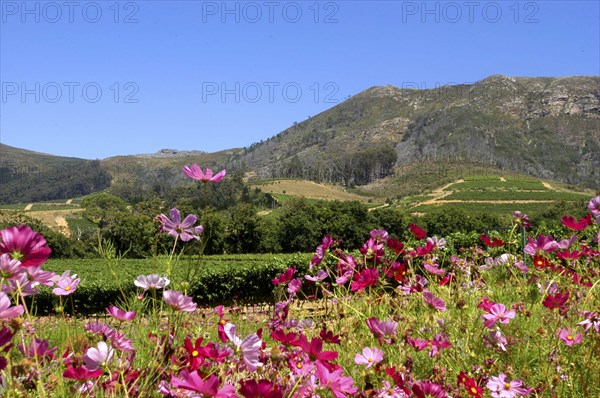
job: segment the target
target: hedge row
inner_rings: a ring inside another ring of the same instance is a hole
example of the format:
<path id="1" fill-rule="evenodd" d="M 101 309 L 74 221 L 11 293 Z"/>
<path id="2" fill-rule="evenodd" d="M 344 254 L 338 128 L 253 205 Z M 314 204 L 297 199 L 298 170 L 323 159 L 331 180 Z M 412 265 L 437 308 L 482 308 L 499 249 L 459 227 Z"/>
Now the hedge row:
<path id="1" fill-rule="evenodd" d="M 305 273 L 311 256 L 305 253 L 295 255 L 267 255 L 261 256 L 249 255 L 245 261 L 240 254 L 229 259 L 221 255 L 216 258 L 205 257 L 199 266 L 196 280 L 188 294 L 193 297 L 195 302 L 200 305 L 210 305 L 240 303 L 248 304 L 269 302 L 275 302 L 273 279 L 289 266 L 296 266 L 300 272 Z M 164 274 L 164 266 L 160 263 L 165 260 L 160 258 L 156 266 L 153 259 L 120 260 L 116 263 L 98 259 L 77 259 L 75 260 L 51 260 L 42 268 L 59 274 L 70 268 L 72 274 L 77 274 L 81 281 L 75 292 L 68 296 L 63 297 L 63 307 L 66 312 L 81 315 L 89 315 L 103 313 L 110 304 L 120 304 L 126 298 L 134 297 L 142 292 L 133 283 L 137 276 L 155 273 Z M 38 295 L 28 299 L 38 315 L 53 314 L 59 303 L 58 297 L 53 294 L 50 287 L 42 286 Z M 173 280 L 183 280 L 183 263 L 183 259 L 173 270 Z"/>

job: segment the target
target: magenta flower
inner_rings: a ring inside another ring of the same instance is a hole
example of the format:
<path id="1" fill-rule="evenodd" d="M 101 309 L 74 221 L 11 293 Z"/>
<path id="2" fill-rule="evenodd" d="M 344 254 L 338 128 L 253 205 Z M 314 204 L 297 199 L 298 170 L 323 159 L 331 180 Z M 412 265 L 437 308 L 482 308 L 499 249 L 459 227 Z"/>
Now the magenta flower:
<path id="1" fill-rule="evenodd" d="M 163 298 L 166 303 L 173 308 L 180 311 L 189 312 L 193 312 L 196 310 L 197 304 L 193 302 L 191 297 L 183 295 L 183 293 L 172 290 L 163 291 Z"/>
<path id="2" fill-rule="evenodd" d="M 431 292 L 426 289 L 424 289 L 422 293 L 423 299 L 428 306 L 434 309 L 436 309 L 440 311 L 446 311 L 446 303 L 441 299 L 434 296 Z"/>
<path id="3" fill-rule="evenodd" d="M 520 396 L 528 396 L 530 393 L 530 389 L 523 387 L 522 388 L 523 382 L 517 379 L 509 382 L 505 374 L 500 372 L 499 376 L 492 376 L 488 381 L 486 387 L 490 390 L 493 397 L 496 398 L 514 398 Z"/>
<path id="4" fill-rule="evenodd" d="M 566 328 L 562 328 L 559 332 L 558 336 L 567 346 L 571 346 L 575 344 L 579 344 L 582 340 L 582 336 L 580 332 L 578 332 L 575 336 L 573 332 Z"/>
<path id="5" fill-rule="evenodd" d="M 240 394 L 245 398 L 282 398 L 283 394 L 277 385 L 270 381 L 265 379 L 262 379 L 258 381 L 250 379 L 240 381 L 241 386 L 239 390 Z"/>
<path id="6" fill-rule="evenodd" d="M 218 173 L 213 175 L 213 171 L 211 169 L 207 168 L 205 173 L 197 164 L 192 164 L 192 166 L 184 166 L 183 170 L 184 174 L 190 178 L 200 181 L 204 183 L 211 182 L 220 182 L 224 178 L 226 174 L 226 170 L 223 170 Z"/>
<path id="7" fill-rule="evenodd" d="M 495 304 L 491 306 L 488 314 L 483 315 L 485 327 L 489 329 L 493 328 L 497 322 L 508 324 L 511 319 L 515 318 L 516 314 L 514 310 L 507 310 L 503 304 Z"/>
<path id="8" fill-rule="evenodd" d="M 112 317 L 121 321 L 130 321 L 134 319 L 136 315 L 136 311 L 124 311 L 113 305 L 110 305 L 106 310 Z"/>
<path id="9" fill-rule="evenodd" d="M 259 367 L 263 365 L 263 363 L 259 361 L 260 357 L 260 349 L 262 345 L 262 341 L 256 333 L 250 334 L 243 340 L 236 334 L 236 326 L 231 323 L 227 323 L 224 327 L 225 333 L 230 340 L 242 354 L 242 357 L 249 371 L 253 372 Z"/>
<path id="10" fill-rule="evenodd" d="M 283 284 L 288 282 L 292 280 L 294 275 L 296 271 L 296 267 L 289 267 L 281 274 L 272 280 L 272 283 L 275 285 Z"/>
<path id="11" fill-rule="evenodd" d="M 41 265 L 47 260 L 51 253 L 51 249 L 47 245 L 45 238 L 40 234 L 34 231 L 28 225 L 19 225 L 0 230 L 0 253 L 7 253 L 12 258 L 20 261 L 22 266 L 26 267 L 29 266 Z"/>
<path id="12" fill-rule="evenodd" d="M 490 331 L 489 334 L 489 338 L 488 336 L 484 336 L 484 340 L 490 345 L 488 346 L 496 347 L 505 352 L 506 352 L 506 348 L 507 340 L 502 334 L 500 331 L 496 330 L 497 331 Z"/>
<path id="13" fill-rule="evenodd" d="M 30 343 L 29 347 L 25 347 L 22 343 L 18 345 L 19 350 L 25 355 L 31 358 L 45 359 L 46 358 L 50 359 L 54 359 L 54 354 L 57 349 L 56 346 L 50 349 L 48 340 L 41 340 L 36 337 Z"/>
<path id="14" fill-rule="evenodd" d="M 379 263 L 381 259 L 385 254 L 384 249 L 383 251 L 384 244 L 378 240 L 371 238 L 366 241 L 362 248 L 359 249 L 360 253 L 364 255 L 366 259 L 370 260 L 374 259 L 376 263 Z"/>
<path id="15" fill-rule="evenodd" d="M 430 381 L 418 381 L 413 384 L 412 391 L 415 397 L 420 398 L 447 398 L 448 396 L 446 392 L 441 385 Z"/>
<path id="16" fill-rule="evenodd" d="M 26 268 L 26 271 L 28 275 L 28 279 L 32 282 L 43 285 L 47 286 L 51 286 L 54 284 L 54 280 L 57 275 L 53 272 L 45 271 L 41 269 L 41 266 L 31 266 Z"/>
<path id="17" fill-rule="evenodd" d="M 197 216 L 193 214 L 189 214 L 182 222 L 180 212 L 177 208 L 170 209 L 170 218 L 163 214 L 158 215 L 155 219 L 161 223 L 161 232 L 166 232 L 176 238 L 180 238 L 184 243 L 193 239 L 198 240 L 200 239 L 198 235 L 203 233 L 204 229 L 202 226 L 193 226 L 197 220 Z"/>
<path id="18" fill-rule="evenodd" d="M 353 292 L 363 290 L 368 286 L 375 286 L 377 283 L 379 275 L 379 270 L 376 268 L 368 268 L 359 273 L 354 275 L 354 280 L 351 285 L 351 289 Z"/>
<path id="19" fill-rule="evenodd" d="M 6 293 L 0 291 L 0 319 L 9 319 L 14 318 L 21 315 L 24 311 L 23 305 L 19 305 L 11 307 L 11 303 Z"/>
<path id="20" fill-rule="evenodd" d="M 146 276 L 142 275 L 138 276 L 134 282 L 135 285 L 141 288 L 145 291 L 150 290 L 161 289 L 169 285 L 170 281 L 168 278 L 160 276 L 156 274 L 151 274 Z"/>
<path id="21" fill-rule="evenodd" d="M 75 380 L 82 381 L 94 378 L 97 378 L 101 376 L 103 372 L 102 369 L 90 370 L 83 366 L 75 367 L 71 367 L 67 368 L 63 373 L 63 377 L 66 378 Z"/>
<path id="22" fill-rule="evenodd" d="M 87 369 L 92 371 L 100 368 L 108 364 L 112 360 L 114 352 L 113 348 L 103 341 L 99 341 L 96 347 L 89 348 L 83 358 L 84 364 Z"/>
<path id="23" fill-rule="evenodd" d="M 356 354 L 354 360 L 355 364 L 363 364 L 367 365 L 366 368 L 370 368 L 373 365 L 378 363 L 382 361 L 384 357 L 383 351 L 375 347 L 373 348 L 366 347 L 362 349 L 362 354 Z"/>
<path id="24" fill-rule="evenodd" d="M 53 289 L 53 293 L 60 296 L 69 295 L 73 293 L 76 289 L 80 281 L 76 274 L 70 276 L 70 270 L 66 270 L 60 277 L 55 277 L 56 284 L 56 288 Z"/>
<path id="25" fill-rule="evenodd" d="M 588 226 L 593 224 L 592 214 L 588 214 L 587 216 L 582 218 L 578 221 L 573 217 L 564 215 L 561 220 L 562 224 L 566 227 L 572 230 L 577 231 L 581 231 L 585 230 Z"/>
<path id="26" fill-rule="evenodd" d="M 398 323 L 392 320 L 379 321 L 374 316 L 366 321 L 368 327 L 372 334 L 377 338 L 379 343 L 385 342 L 388 344 L 392 344 L 397 332 Z"/>

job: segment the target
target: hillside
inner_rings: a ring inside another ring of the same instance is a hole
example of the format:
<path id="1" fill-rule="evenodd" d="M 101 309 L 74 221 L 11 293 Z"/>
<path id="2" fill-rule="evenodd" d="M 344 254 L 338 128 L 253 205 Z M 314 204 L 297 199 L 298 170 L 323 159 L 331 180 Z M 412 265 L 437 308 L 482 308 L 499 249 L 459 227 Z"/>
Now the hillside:
<path id="1" fill-rule="evenodd" d="M 401 89 L 393 86 L 373 87 L 326 111 L 292 127 L 265 141 L 248 148 L 235 160 L 250 170 L 255 171 L 258 178 L 290 177 L 343 183 L 347 185 L 362 184 L 394 173 L 394 169 L 426 160 L 433 162 L 467 162 L 488 165 L 496 168 L 564 182 L 594 187 L 600 187 L 600 77 L 526 78 L 495 75 L 471 85 L 446 86 L 430 90 Z M 389 167 L 391 148 L 394 152 L 393 167 Z"/>
<path id="2" fill-rule="evenodd" d="M 110 185 L 110 176 L 101 166 L 99 161 L 57 156 L 16 148 L 0 144 L 0 203 L 34 202 L 58 199 L 65 199 L 80 196 L 106 188 Z"/>

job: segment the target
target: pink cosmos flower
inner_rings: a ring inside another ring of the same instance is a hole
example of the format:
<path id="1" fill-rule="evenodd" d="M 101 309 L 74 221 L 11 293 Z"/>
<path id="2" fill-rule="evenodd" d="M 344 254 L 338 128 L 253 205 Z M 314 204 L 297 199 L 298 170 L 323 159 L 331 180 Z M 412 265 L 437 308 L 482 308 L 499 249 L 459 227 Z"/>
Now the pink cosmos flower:
<path id="1" fill-rule="evenodd" d="M 145 290 L 144 291 L 157 289 L 161 289 L 169 285 L 170 281 L 168 278 L 160 276 L 156 274 L 151 274 L 146 276 L 142 275 L 138 276 L 134 282 L 135 285 Z"/>
<path id="2" fill-rule="evenodd" d="M 130 321 L 134 319 L 136 315 L 136 311 L 127 311 L 129 312 L 124 311 L 113 305 L 110 305 L 106 310 L 112 317 L 121 321 Z"/>
<path id="3" fill-rule="evenodd" d="M 242 357 L 249 371 L 254 372 L 258 367 L 263 366 L 263 363 L 259 361 L 260 357 L 260 349 L 262 345 L 262 341 L 256 333 L 250 334 L 243 341 L 236 333 L 236 326 L 231 323 L 227 323 L 224 327 L 227 336 L 242 354 Z"/>
<path id="4" fill-rule="evenodd" d="M 426 289 L 424 289 L 422 295 L 424 300 L 426 304 L 432 308 L 436 309 L 440 311 L 446 311 L 446 303 L 441 299 L 434 296 L 431 292 Z"/>
<path id="5" fill-rule="evenodd" d="M 418 381 L 413 384 L 412 391 L 415 397 L 420 398 L 447 398 L 448 396 L 446 392 L 441 385 L 430 381 Z"/>
<path id="6" fill-rule="evenodd" d="M 220 383 L 219 377 L 213 374 L 209 376 L 204 381 L 196 371 L 191 372 L 184 368 L 177 376 L 171 376 L 171 383 L 174 388 L 179 388 L 200 393 L 207 396 L 216 396 L 218 392 L 218 388 Z"/>
<path id="7" fill-rule="evenodd" d="M 163 214 L 158 215 L 155 219 L 161 223 L 161 232 L 166 232 L 176 238 L 179 238 L 185 242 L 195 239 L 196 240 L 200 239 L 198 235 L 203 233 L 204 229 L 202 226 L 193 226 L 197 220 L 197 216 L 193 214 L 188 214 L 182 222 L 180 212 L 177 208 L 170 209 L 170 218 Z"/>
<path id="8" fill-rule="evenodd" d="M 572 331 L 571 331 L 567 328 L 562 328 L 559 332 L 558 336 L 567 346 L 571 346 L 575 344 L 579 344 L 582 340 L 582 336 L 580 332 L 577 332 L 576 336 Z"/>
<path id="9" fill-rule="evenodd" d="M 28 225 L 19 225 L 0 230 L 0 253 L 7 253 L 12 258 L 20 261 L 22 266 L 26 267 L 30 266 L 41 265 L 47 260 L 51 253 L 51 249 L 47 245 L 45 238 L 40 234 L 34 231 Z"/>
<path id="10" fill-rule="evenodd" d="M 379 263 L 381 259 L 385 254 L 384 249 L 383 251 L 384 244 L 377 240 L 372 238 L 366 241 L 362 248 L 359 249 L 360 253 L 364 255 L 366 259 L 371 260 L 369 259 L 374 259 L 376 263 Z"/>
<path id="11" fill-rule="evenodd" d="M 89 348 L 83 358 L 84 364 L 87 369 L 92 371 L 100 368 L 106 365 L 112 360 L 114 352 L 113 348 L 103 341 L 99 341 L 96 347 Z"/>
<path id="12" fill-rule="evenodd" d="M 572 230 L 577 231 L 582 231 L 586 229 L 590 225 L 592 225 L 593 221 L 592 214 L 588 214 L 587 216 L 582 218 L 578 221 L 572 216 L 563 216 L 561 220 L 562 224 L 566 227 Z"/>
<path id="13" fill-rule="evenodd" d="M 24 310 L 23 306 L 19 305 L 11 307 L 11 303 L 6 293 L 0 291 L 0 319 L 9 319 L 14 318 L 23 314 Z"/>
<path id="14" fill-rule="evenodd" d="M 484 339 L 489 346 L 493 347 L 497 347 L 501 350 L 505 352 L 506 352 L 506 348 L 507 340 L 502 334 L 500 331 L 496 330 L 497 331 L 490 331 L 489 333 L 489 337 L 484 335 Z"/>
<path id="15" fill-rule="evenodd" d="M 388 344 L 392 344 L 397 332 L 398 323 L 392 320 L 379 321 L 374 317 L 367 319 L 366 323 L 369 329 L 378 340 L 380 344 L 384 342 Z"/>
<path id="16" fill-rule="evenodd" d="M 76 274 L 70 276 L 70 270 L 66 270 L 60 277 L 55 278 L 56 283 L 56 287 L 52 290 L 54 294 L 62 296 L 71 294 L 75 291 L 77 287 L 80 282 L 80 278 L 77 278 Z"/>
<path id="17" fill-rule="evenodd" d="M 56 346 L 50 349 L 48 340 L 42 340 L 35 337 L 30 343 L 29 347 L 25 347 L 23 344 L 19 344 L 18 347 L 21 352 L 30 358 L 46 359 L 54 359 L 54 354 L 57 349 Z"/>
<path id="18" fill-rule="evenodd" d="M 486 387 L 490 390 L 493 397 L 496 398 L 513 398 L 521 396 L 528 396 L 530 393 L 530 389 L 523 387 L 522 388 L 523 382 L 517 379 L 509 382 L 505 374 L 500 372 L 499 376 L 492 376 L 488 381 Z"/>
<path id="19" fill-rule="evenodd" d="M 250 379 L 240 381 L 241 386 L 239 390 L 240 394 L 245 398 L 282 398 L 283 394 L 277 385 L 270 381 L 265 379 L 262 379 L 258 381 Z"/>
<path id="20" fill-rule="evenodd" d="M 317 276 L 305 275 L 305 279 L 306 279 L 315 283 L 323 280 L 327 278 L 328 274 L 325 270 L 320 269 L 320 270 L 317 271 Z"/>
<path id="21" fill-rule="evenodd" d="M 503 304 L 495 304 L 491 306 L 488 314 L 483 315 L 485 327 L 489 329 L 493 328 L 497 322 L 508 324 L 510 319 L 515 318 L 516 314 L 514 310 L 507 310 Z"/>
<path id="22" fill-rule="evenodd" d="M 373 229 L 370 233 L 370 237 L 375 240 L 379 240 L 385 242 L 388 240 L 389 236 L 388 232 L 383 229 Z"/>
<path id="23" fill-rule="evenodd" d="M 531 227 L 531 224 L 528 216 L 525 214 L 519 211 L 515 211 L 512 215 L 513 219 L 513 223 L 520 225 L 524 228 L 527 229 Z"/>
<path id="24" fill-rule="evenodd" d="M 43 285 L 47 286 L 51 286 L 54 284 L 54 280 L 57 275 L 53 272 L 45 271 L 41 269 L 41 266 L 31 266 L 26 268 L 26 271 L 28 275 L 28 279 L 32 282 Z"/>
<path id="25" fill-rule="evenodd" d="M 218 173 L 213 175 L 213 171 L 211 169 L 207 168 L 205 173 L 197 164 L 193 164 L 190 166 L 184 166 L 183 171 L 185 175 L 192 179 L 194 179 L 204 183 L 211 182 L 218 182 L 222 181 L 226 174 L 226 170 L 223 170 Z"/>
<path id="26" fill-rule="evenodd" d="M 587 318 L 582 321 L 576 324 L 579 326 L 582 326 L 586 332 L 590 329 L 593 328 L 596 333 L 600 333 L 600 316 L 595 312 L 589 311 L 585 311 L 584 310 L 583 315 Z"/>
<path id="27" fill-rule="evenodd" d="M 19 260 L 11 258 L 11 257 L 8 253 L 4 253 L 0 255 L 0 277 L 4 279 L 15 279 L 19 277 L 24 271 L 24 267 L 21 267 L 21 263 Z"/>
<path id="28" fill-rule="evenodd" d="M 600 195 L 596 197 L 591 199 L 588 205 L 588 208 L 591 213 L 596 217 L 600 216 Z"/>
<path id="29" fill-rule="evenodd" d="M 354 382 L 352 378 L 347 376 L 342 376 L 343 370 L 339 367 L 331 372 L 321 361 L 316 361 L 317 375 L 321 384 L 325 387 L 330 389 L 335 398 L 345 398 L 349 394 L 356 394 L 359 390 L 354 386 Z"/>
<path id="30" fill-rule="evenodd" d="M 375 286 L 377 283 L 379 275 L 379 270 L 376 268 L 369 268 L 362 271 L 358 274 L 354 274 L 354 280 L 351 285 L 351 289 L 353 292 L 363 290 L 368 286 Z"/>
<path id="31" fill-rule="evenodd" d="M 384 357 L 384 352 L 375 347 L 373 348 L 366 347 L 362 349 L 362 354 L 356 354 L 354 360 L 355 364 L 363 364 L 367 365 L 366 368 L 369 368 L 374 365 L 382 361 Z"/>
<path id="32" fill-rule="evenodd" d="M 334 241 L 330 235 L 326 235 L 322 240 L 321 245 L 317 246 L 315 253 L 313 257 L 310 262 L 309 269 L 312 270 L 314 266 L 318 266 L 321 263 L 325 256 L 327 251 Z"/>
<path id="33" fill-rule="evenodd" d="M 83 366 L 78 367 L 70 367 L 66 369 L 63 373 L 63 377 L 66 378 L 75 380 L 84 381 L 89 379 L 96 378 L 100 377 L 103 373 L 103 369 L 90 370 Z"/>
<path id="34" fill-rule="evenodd" d="M 424 239 L 427 235 L 425 231 L 415 224 L 409 224 L 408 229 L 414 236 L 415 238 L 419 240 Z"/>
<path id="35" fill-rule="evenodd" d="M 284 272 L 272 280 L 272 283 L 275 285 L 283 284 L 288 282 L 292 280 L 294 275 L 296 271 L 296 267 L 288 267 Z"/>
<path id="36" fill-rule="evenodd" d="M 172 290 L 163 291 L 163 298 L 166 303 L 171 307 L 177 310 L 187 312 L 193 312 L 196 310 L 197 304 L 193 302 L 191 297 L 187 296 L 180 292 Z"/>

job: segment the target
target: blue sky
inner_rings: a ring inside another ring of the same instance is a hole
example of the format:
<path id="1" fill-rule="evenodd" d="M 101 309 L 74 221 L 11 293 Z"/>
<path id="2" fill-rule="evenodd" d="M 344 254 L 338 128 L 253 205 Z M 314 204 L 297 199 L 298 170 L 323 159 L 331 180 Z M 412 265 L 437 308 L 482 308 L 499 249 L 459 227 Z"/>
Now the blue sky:
<path id="1" fill-rule="evenodd" d="M 305 120 L 370 87 L 390 84 L 400 87 L 436 88 L 440 85 L 475 82 L 493 74 L 532 76 L 600 75 L 600 10 L 598 1 L 240 1 L 23 1 L 0 0 L 0 143 L 58 155 L 97 159 L 123 154 L 149 153 L 165 148 L 206 150 L 210 152 L 236 147 L 243 147 L 277 134 L 294 123 Z"/>

